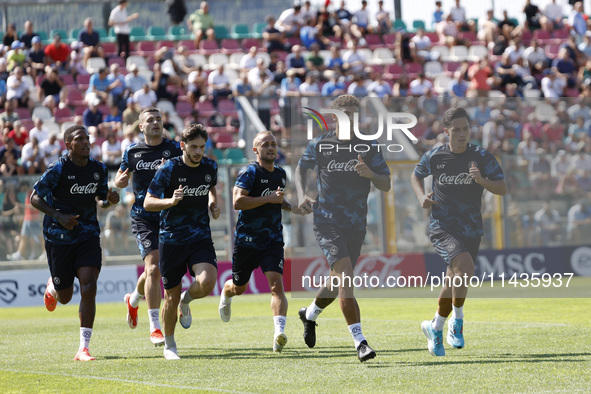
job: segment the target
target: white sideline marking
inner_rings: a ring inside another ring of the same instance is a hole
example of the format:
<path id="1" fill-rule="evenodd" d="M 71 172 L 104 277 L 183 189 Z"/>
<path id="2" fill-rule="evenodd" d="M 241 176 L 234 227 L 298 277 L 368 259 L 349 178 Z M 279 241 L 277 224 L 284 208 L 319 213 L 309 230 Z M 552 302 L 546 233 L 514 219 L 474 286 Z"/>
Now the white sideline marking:
<path id="1" fill-rule="evenodd" d="M 102 380 L 117 382 L 138 384 L 152 386 L 183 389 L 195 390 L 210 391 L 232 393 L 249 393 L 247 392 L 241 392 L 233 390 L 211 389 L 213 388 L 203 387 L 187 386 L 173 385 L 132 380 L 115 378 L 111 378 L 86 375 L 80 375 L 61 373 L 55 373 L 40 371 L 29 371 L 0 368 L 0 371 L 19 373 L 39 374 L 43 375 L 58 376 L 78 378 Z"/>

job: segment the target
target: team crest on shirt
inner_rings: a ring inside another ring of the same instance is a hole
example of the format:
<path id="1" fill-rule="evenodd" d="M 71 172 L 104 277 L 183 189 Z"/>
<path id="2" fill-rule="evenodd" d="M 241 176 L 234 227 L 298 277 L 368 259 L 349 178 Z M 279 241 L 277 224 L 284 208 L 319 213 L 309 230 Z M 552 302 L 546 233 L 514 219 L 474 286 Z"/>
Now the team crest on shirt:
<path id="1" fill-rule="evenodd" d="M 56 285 L 59 285 L 61 281 L 59 277 L 55 277 L 54 276 L 53 281 Z"/>
<path id="2" fill-rule="evenodd" d="M 165 286 L 168 282 L 168 279 L 166 277 L 162 277 L 162 282 Z"/>
<path id="3" fill-rule="evenodd" d="M 206 174 L 205 177 L 205 181 L 207 182 L 211 182 L 212 179 L 210 174 Z"/>
<path id="4" fill-rule="evenodd" d="M 329 251 L 330 254 L 334 256 L 338 253 L 338 248 L 336 246 L 332 246 Z"/>
<path id="5" fill-rule="evenodd" d="M 94 174 L 94 178 L 95 180 L 99 180 L 100 176 L 96 171 Z"/>
<path id="6" fill-rule="evenodd" d="M 162 152 L 164 158 L 168 158 L 171 154 L 171 152 L 167 150 L 165 150 L 164 152 L 163 150 L 163 154 Z"/>
<path id="7" fill-rule="evenodd" d="M 451 252 L 455 249 L 456 245 L 454 244 L 449 244 L 447 247 L 447 251 L 450 252 Z"/>
<path id="8" fill-rule="evenodd" d="M 145 248 L 149 248 L 151 246 L 151 242 L 148 238 L 148 240 L 145 240 L 143 243 Z"/>

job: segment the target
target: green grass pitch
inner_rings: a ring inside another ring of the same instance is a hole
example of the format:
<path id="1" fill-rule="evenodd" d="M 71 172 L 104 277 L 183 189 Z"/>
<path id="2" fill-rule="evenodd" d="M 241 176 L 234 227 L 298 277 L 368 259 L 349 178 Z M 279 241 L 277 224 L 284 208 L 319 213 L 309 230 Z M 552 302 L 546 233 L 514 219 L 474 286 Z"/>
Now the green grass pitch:
<path id="1" fill-rule="evenodd" d="M 436 299 L 419 298 L 359 299 L 364 333 L 378 357 L 363 364 L 357 360 L 352 340 L 336 301 L 318 319 L 317 344 L 314 349 L 307 348 L 302 339 L 302 325 L 297 316 L 299 307 L 309 305 L 311 298 L 289 298 L 290 306 L 286 330 L 289 341 L 281 355 L 272 353 L 273 325 L 269 305 L 270 295 L 243 295 L 233 301 L 232 321 L 223 324 L 217 313 L 218 297 L 210 297 L 192 302 L 193 326 L 186 331 L 177 325 L 176 338 L 181 361 L 165 361 L 161 348 L 154 348 L 148 340 L 148 322 L 145 302 L 141 302 L 138 329 L 130 330 L 126 324 L 124 303 L 99 304 L 90 351 L 97 361 L 84 363 L 72 361 L 79 343 L 77 305 L 60 306 L 51 314 L 42 307 L 0 309 L 0 392 L 168 392 L 205 391 L 273 393 L 278 392 L 562 392 L 588 392 L 591 387 L 591 299 L 468 299 L 465 309 L 465 327 L 466 349 L 454 350 L 445 343 L 446 357 L 436 358 L 428 354 L 426 339 L 420 329 L 420 321 L 432 318 L 436 305 Z"/>

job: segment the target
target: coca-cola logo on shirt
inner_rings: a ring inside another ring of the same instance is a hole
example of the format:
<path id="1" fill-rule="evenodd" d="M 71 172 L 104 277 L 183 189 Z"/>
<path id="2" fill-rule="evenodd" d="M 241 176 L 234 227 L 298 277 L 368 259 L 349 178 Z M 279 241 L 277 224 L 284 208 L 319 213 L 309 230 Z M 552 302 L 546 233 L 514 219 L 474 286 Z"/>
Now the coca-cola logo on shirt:
<path id="1" fill-rule="evenodd" d="M 468 185 L 473 183 L 473 179 L 471 178 L 469 174 L 464 172 L 456 175 L 447 175 L 445 172 L 440 175 L 438 180 L 440 184 L 445 185 L 445 184 L 450 185 Z"/>
<path id="2" fill-rule="evenodd" d="M 86 185 L 79 185 L 76 183 L 71 187 L 70 192 L 72 194 L 93 194 L 97 193 L 98 183 L 90 183 Z"/>
<path id="3" fill-rule="evenodd" d="M 261 196 L 266 196 L 270 195 L 276 191 L 277 189 L 266 188 L 261 194 Z M 282 188 L 279 190 L 284 191 L 284 189 Z"/>
<path id="4" fill-rule="evenodd" d="M 327 166 L 327 171 L 330 172 L 351 172 L 355 170 L 355 166 L 359 163 L 357 159 L 352 159 L 347 162 L 338 162 L 335 160 L 330 161 Z"/>
<path id="5" fill-rule="evenodd" d="M 136 165 L 136 170 L 156 170 L 162 162 L 162 159 L 158 159 L 152 162 L 148 162 L 141 160 L 138 161 Z"/>
<path id="6" fill-rule="evenodd" d="M 198 197 L 199 196 L 205 196 L 209 193 L 210 185 L 200 185 L 199 187 L 195 188 L 189 188 L 188 186 L 184 186 L 183 188 L 183 192 L 184 196 Z"/>

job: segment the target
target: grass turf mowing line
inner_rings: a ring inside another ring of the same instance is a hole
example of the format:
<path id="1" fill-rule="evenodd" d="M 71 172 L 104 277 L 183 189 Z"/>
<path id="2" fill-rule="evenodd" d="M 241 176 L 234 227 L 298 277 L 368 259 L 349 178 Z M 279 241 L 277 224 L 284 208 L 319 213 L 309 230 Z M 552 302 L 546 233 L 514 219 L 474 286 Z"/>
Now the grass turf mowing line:
<path id="1" fill-rule="evenodd" d="M 59 306 L 54 313 L 45 312 L 44 307 L 0 309 L 0 368 L 23 373 L 5 372 L 0 374 L 1 391 L 80 391 L 96 392 L 111 391 L 129 392 L 142 390 L 172 392 L 188 387 L 251 392 L 306 391 L 338 392 L 349 391 L 383 392 L 400 391 L 587 391 L 591 384 L 591 345 L 586 334 L 591 323 L 589 299 L 469 299 L 465 309 L 466 349 L 452 349 L 445 343 L 447 357 L 436 358 L 429 355 L 419 322 L 433 316 L 436 305 L 435 299 L 360 299 L 364 334 L 377 353 L 377 358 L 362 364 L 357 360 L 352 341 L 336 302 L 325 310 L 318 320 L 316 348 L 308 349 L 303 342 L 302 325 L 297 316 L 298 308 L 309 305 L 311 299 L 291 299 L 286 328 L 289 341 L 281 355 L 272 353 L 273 326 L 268 294 L 236 297 L 232 305 L 232 321 L 223 324 L 217 313 L 218 296 L 191 302 L 194 323 L 188 331 L 177 325 L 176 339 L 182 360 L 170 363 L 162 358 L 162 348 L 155 348 L 148 342 L 149 328 L 145 301 L 140 304 L 138 329 L 129 330 L 125 318 L 124 303 L 99 304 L 90 353 L 98 359 L 94 363 L 77 363 L 72 360 L 78 345 L 77 305 Z M 46 372 L 42 379 L 25 371 Z"/>

